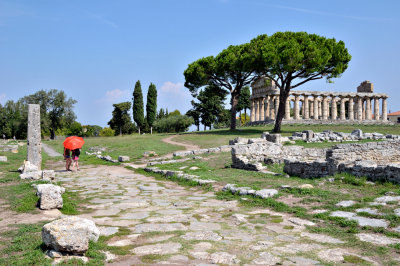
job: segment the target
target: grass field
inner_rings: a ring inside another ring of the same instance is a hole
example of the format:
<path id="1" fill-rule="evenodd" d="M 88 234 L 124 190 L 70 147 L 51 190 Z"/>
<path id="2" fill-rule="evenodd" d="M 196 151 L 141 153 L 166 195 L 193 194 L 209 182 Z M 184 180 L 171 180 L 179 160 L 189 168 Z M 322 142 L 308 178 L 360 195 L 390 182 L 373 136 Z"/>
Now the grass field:
<path id="1" fill-rule="evenodd" d="M 99 137 L 85 138 L 85 143 L 82 150 L 80 159 L 83 163 L 89 164 L 94 163 L 101 163 L 101 160 L 96 159 L 94 160 L 85 155 L 85 151 L 89 151 L 90 147 L 106 148 L 106 151 L 101 154 L 105 155 L 110 155 L 113 159 L 117 159 L 121 155 L 130 156 L 131 160 L 136 160 L 142 158 L 145 151 L 155 151 L 160 156 L 182 149 L 182 147 L 165 143 L 160 140 L 171 135 L 166 134 L 140 135 L 135 134 L 135 135 L 108 137 Z M 56 140 L 52 141 L 45 141 L 45 143 L 52 147 L 58 152 L 62 154 L 63 152 L 63 140 Z M 109 163 L 103 161 L 104 165 Z M 90 160 L 88 161 L 83 161 L 81 160 Z"/>

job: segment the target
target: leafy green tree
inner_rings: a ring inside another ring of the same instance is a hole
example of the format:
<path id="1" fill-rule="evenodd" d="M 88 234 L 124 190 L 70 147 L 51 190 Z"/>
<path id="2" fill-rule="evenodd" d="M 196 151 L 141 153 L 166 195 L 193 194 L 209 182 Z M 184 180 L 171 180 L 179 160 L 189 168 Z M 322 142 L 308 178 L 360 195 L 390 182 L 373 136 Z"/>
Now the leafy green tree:
<path id="1" fill-rule="evenodd" d="M 243 87 L 239 96 L 238 102 L 237 111 L 239 111 L 241 118 L 242 113 L 241 112 L 243 109 L 244 111 L 245 120 L 247 120 L 246 115 L 246 111 L 251 108 L 250 95 L 250 87 L 248 86 L 244 86 L 246 87 Z M 242 123 L 241 123 L 242 125 L 244 124 Z"/>
<path id="2" fill-rule="evenodd" d="M 102 129 L 99 133 L 100 136 L 103 137 L 110 137 L 115 135 L 115 131 L 112 129 L 108 127 L 106 127 Z"/>
<path id="3" fill-rule="evenodd" d="M 20 101 L 15 102 L 11 100 L 6 102 L 4 106 L 0 105 L 0 134 L 3 135 L 3 134 L 8 138 L 13 138 L 14 136 L 19 139 L 25 139 L 27 132 L 27 110 L 26 106 Z"/>
<path id="4" fill-rule="evenodd" d="M 194 126 L 195 124 L 198 132 L 200 129 L 200 117 L 201 113 L 199 109 L 199 104 L 195 102 L 192 99 L 191 103 L 193 107 L 189 110 L 186 112 L 186 116 L 192 117 L 194 122 Z"/>
<path id="5" fill-rule="evenodd" d="M 102 127 L 97 125 L 84 125 L 83 127 L 82 125 L 82 130 L 84 138 L 85 137 L 95 137 L 99 136 L 99 134 L 102 129 Z"/>
<path id="6" fill-rule="evenodd" d="M 168 117 L 169 115 L 168 108 L 166 108 L 165 115 L 165 117 Z"/>
<path id="7" fill-rule="evenodd" d="M 133 118 L 137 125 L 139 134 L 140 136 L 140 130 L 144 125 L 144 111 L 143 98 L 141 86 L 140 81 L 138 80 L 135 85 L 135 86 L 133 94 L 133 108 L 132 106 L 133 112 Z"/>
<path id="8" fill-rule="evenodd" d="M 114 108 L 114 109 L 112 113 L 112 118 L 108 123 L 112 129 L 116 132 L 119 132 L 119 135 L 126 134 L 131 134 L 133 131 L 134 127 L 130 116 L 129 111 L 131 107 L 131 103 L 129 102 L 124 102 L 117 104 L 113 104 Z"/>
<path id="9" fill-rule="evenodd" d="M 160 108 L 159 112 L 157 116 L 157 119 L 161 119 L 165 117 L 165 113 L 163 108 Z"/>
<path id="10" fill-rule="evenodd" d="M 240 93 L 243 87 L 251 84 L 256 79 L 255 70 L 256 70 L 255 59 L 253 52 L 254 50 L 251 43 L 248 43 L 240 45 L 230 46 L 224 50 L 215 57 L 211 56 L 199 59 L 193 63 L 189 64 L 188 68 L 184 71 L 185 81 L 185 87 L 189 88 L 190 92 L 195 95 L 200 88 L 209 85 L 215 85 L 215 89 L 229 91 L 231 98 L 231 122 L 230 126 L 231 130 L 236 129 L 236 110 Z"/>
<path id="11" fill-rule="evenodd" d="M 224 110 L 224 101 L 228 93 L 224 90 L 218 89 L 215 85 L 206 86 L 202 91 L 200 91 L 197 97 L 199 101 L 199 108 L 201 121 L 205 129 L 207 125 L 211 130 L 211 127 L 217 120 L 218 115 Z"/>
<path id="12" fill-rule="evenodd" d="M 172 133 L 183 132 L 188 131 L 189 127 L 189 126 L 193 124 L 193 118 L 183 115 L 175 115 L 167 117 L 155 121 L 154 127 L 157 132 L 162 133 Z"/>
<path id="13" fill-rule="evenodd" d="M 50 138 L 54 140 L 56 130 L 66 127 L 67 128 L 76 120 L 76 116 L 73 110 L 74 106 L 77 101 L 71 98 L 67 98 L 67 96 L 64 91 L 60 90 L 53 89 L 48 91 L 41 90 L 31 95 L 26 96 L 21 99 L 21 102 L 26 105 L 31 104 L 40 104 L 41 108 L 41 125 L 43 130 L 50 132 Z"/>
<path id="14" fill-rule="evenodd" d="M 67 132 L 66 132 L 68 136 L 83 136 L 83 130 L 82 126 L 78 121 L 77 123 L 76 121 L 72 123 L 67 130 Z"/>
<path id="15" fill-rule="evenodd" d="M 329 39 L 325 37 L 304 32 L 277 32 L 271 36 L 261 35 L 251 41 L 254 55 L 256 59 L 257 72 L 264 75 L 275 82 L 280 91 L 279 105 L 278 112 L 275 123 L 274 132 L 281 132 L 281 125 L 285 112 L 285 103 L 289 95 L 290 90 L 302 85 L 310 81 L 325 78 L 329 81 L 333 78 L 339 77 L 347 68 L 351 57 L 343 41 L 337 41 L 333 38 Z"/>
<path id="16" fill-rule="evenodd" d="M 218 114 L 217 119 L 217 120 L 214 124 L 214 128 L 218 129 L 219 128 L 229 128 L 230 126 L 230 110 L 228 109 L 224 109 Z"/>
<path id="17" fill-rule="evenodd" d="M 180 111 L 176 109 L 174 111 L 168 114 L 168 116 L 170 116 L 181 115 Z"/>
<path id="18" fill-rule="evenodd" d="M 157 92 L 156 87 L 155 85 L 151 83 L 149 87 L 147 96 L 146 113 L 146 119 L 147 123 L 150 127 L 151 134 L 152 134 L 152 130 L 155 119 L 156 121 L 157 111 Z"/>

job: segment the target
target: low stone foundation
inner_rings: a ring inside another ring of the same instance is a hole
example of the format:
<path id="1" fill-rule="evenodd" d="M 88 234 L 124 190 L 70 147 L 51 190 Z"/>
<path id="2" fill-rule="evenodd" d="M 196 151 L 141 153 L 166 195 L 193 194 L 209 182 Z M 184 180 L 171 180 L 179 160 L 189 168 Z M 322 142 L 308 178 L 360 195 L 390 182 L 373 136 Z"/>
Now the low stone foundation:
<path id="1" fill-rule="evenodd" d="M 315 178 L 329 176 L 342 172 L 347 172 L 357 176 L 364 176 L 373 181 L 379 180 L 400 183 L 400 139 L 394 135 L 386 135 L 370 133 L 362 133 L 362 131 L 357 131 L 357 137 L 349 137 L 355 140 L 380 138 L 389 140 L 376 142 L 339 144 L 328 149 L 306 148 L 299 146 L 287 146 L 267 141 L 267 137 L 268 133 L 263 133 L 262 137 L 256 141 L 247 140 L 249 144 L 237 144 L 246 141 L 242 138 L 238 139 L 232 149 L 232 167 L 237 168 L 255 171 L 262 171 L 266 168 L 261 164 L 278 163 L 285 163 L 284 172 L 293 176 L 298 176 L 302 178 Z M 350 134 L 338 133 L 336 135 L 342 134 L 347 139 Z M 303 135 L 312 136 L 311 132 L 305 132 Z M 329 134 L 327 133 L 327 137 L 329 140 Z"/>

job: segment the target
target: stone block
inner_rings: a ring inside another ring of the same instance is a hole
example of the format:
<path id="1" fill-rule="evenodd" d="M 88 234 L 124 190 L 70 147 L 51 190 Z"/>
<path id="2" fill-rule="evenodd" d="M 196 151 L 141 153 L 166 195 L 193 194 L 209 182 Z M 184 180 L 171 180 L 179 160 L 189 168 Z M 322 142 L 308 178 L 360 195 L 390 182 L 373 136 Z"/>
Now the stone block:
<path id="1" fill-rule="evenodd" d="M 0 162 L 7 162 L 7 157 L 5 156 L 0 156 Z"/>
<path id="2" fill-rule="evenodd" d="M 42 171 L 31 171 L 29 172 L 28 172 L 20 174 L 20 178 L 23 179 L 25 179 L 38 180 L 42 178 Z"/>
<path id="3" fill-rule="evenodd" d="M 53 170 L 43 170 L 42 173 L 42 179 L 44 180 L 51 181 L 55 179 L 55 171 Z"/>
<path id="4" fill-rule="evenodd" d="M 43 210 L 55 209 L 59 209 L 63 207 L 63 200 L 61 195 L 65 192 L 65 189 L 62 187 L 50 184 L 41 184 L 37 185 L 37 193 L 36 193 L 40 198 L 39 203 L 40 201 L 39 208 Z"/>
<path id="5" fill-rule="evenodd" d="M 81 218 L 74 216 L 69 216 L 56 220 L 43 226 L 42 231 L 42 239 L 45 245 L 52 249 L 56 251 L 69 253 L 76 254 L 82 254 L 88 250 L 89 241 L 97 241 L 99 237 L 100 232 L 93 221 L 87 219 Z"/>
<path id="6" fill-rule="evenodd" d="M 276 143 L 277 144 L 281 144 L 281 134 L 270 134 L 266 135 L 266 140 L 270 142 Z"/>
<path id="7" fill-rule="evenodd" d="M 130 160 L 130 157 L 128 156 L 119 156 L 118 159 L 119 162 L 125 162 Z"/>
<path id="8" fill-rule="evenodd" d="M 259 190 L 254 193 L 255 196 L 260 197 L 264 199 L 265 198 L 273 197 L 274 195 L 278 194 L 278 191 L 275 189 L 261 189 L 263 190 Z"/>

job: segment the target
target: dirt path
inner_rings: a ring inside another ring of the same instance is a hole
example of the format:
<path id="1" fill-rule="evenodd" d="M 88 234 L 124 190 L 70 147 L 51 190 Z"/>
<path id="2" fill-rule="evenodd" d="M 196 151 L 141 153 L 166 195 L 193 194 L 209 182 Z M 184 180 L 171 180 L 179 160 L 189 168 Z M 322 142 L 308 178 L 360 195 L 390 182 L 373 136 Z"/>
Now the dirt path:
<path id="1" fill-rule="evenodd" d="M 195 150 L 200 149 L 200 147 L 196 145 L 189 144 L 178 142 L 171 140 L 178 136 L 179 135 L 173 135 L 163 139 L 161 140 L 165 143 L 166 143 L 179 146 L 185 147 L 186 150 Z"/>
<path id="2" fill-rule="evenodd" d="M 307 233 L 305 225 L 313 225 L 308 221 L 294 218 L 287 214 L 274 212 L 264 208 L 252 209 L 241 207 L 237 201 L 225 201 L 217 200 L 213 192 L 204 191 L 196 187 L 188 188 L 166 180 L 161 180 L 135 173 L 121 166 L 81 167 L 81 172 L 63 172 L 57 173 L 56 181 L 60 181 L 67 190 L 76 191 L 85 198 L 86 206 L 93 211 L 79 215 L 94 221 L 104 235 L 114 235 L 122 228 L 130 230 L 127 235 L 114 236 L 108 241 L 108 245 L 128 250 L 128 254 L 117 256 L 110 265 L 135 265 L 139 264 L 156 265 L 162 264 L 173 265 L 221 264 L 274 265 L 278 263 L 285 265 L 318 265 L 323 260 L 328 260 L 330 252 L 337 254 L 360 253 L 348 248 L 349 244 L 325 235 Z"/>
<path id="3" fill-rule="evenodd" d="M 56 157 L 61 156 L 63 155 L 59 153 L 54 150 L 53 148 L 42 142 L 42 147 L 45 153 L 49 155 L 51 157 Z"/>

